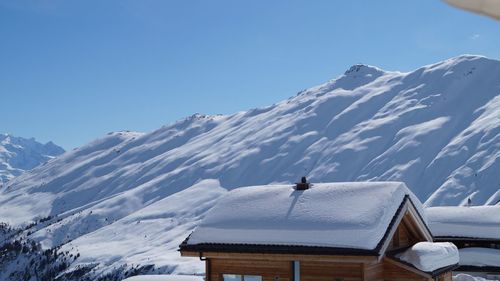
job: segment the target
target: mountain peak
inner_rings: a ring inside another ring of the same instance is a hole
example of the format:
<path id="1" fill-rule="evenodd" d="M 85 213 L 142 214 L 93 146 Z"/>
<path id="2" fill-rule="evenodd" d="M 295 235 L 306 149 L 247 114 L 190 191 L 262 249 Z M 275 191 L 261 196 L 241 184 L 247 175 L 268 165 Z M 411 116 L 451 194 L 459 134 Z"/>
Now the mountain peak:
<path id="1" fill-rule="evenodd" d="M 345 71 L 344 75 L 355 75 L 353 76 L 360 75 L 370 75 L 383 74 L 385 71 L 377 67 L 365 64 L 354 64 L 356 65 L 352 65 L 349 69 Z"/>
<path id="2" fill-rule="evenodd" d="M 363 64 L 355 64 L 345 71 L 344 75 L 327 83 L 326 89 L 330 90 L 336 88 L 341 88 L 345 90 L 352 90 L 360 86 L 368 84 L 387 73 L 387 72 L 377 67 L 369 65 Z"/>
<path id="3" fill-rule="evenodd" d="M 52 142 L 48 142 L 44 144 L 39 142 L 34 138 L 25 138 L 13 136 L 9 134 L 0 134 L 0 183 L 7 181 L 27 170 L 29 170 L 51 159 L 52 158 L 65 152 L 64 149 L 56 145 Z"/>
<path id="4" fill-rule="evenodd" d="M 177 121 L 177 123 L 190 123 L 200 121 L 208 121 L 217 119 L 224 116 L 222 114 L 212 115 L 204 114 L 200 113 L 196 113 L 184 118 Z"/>

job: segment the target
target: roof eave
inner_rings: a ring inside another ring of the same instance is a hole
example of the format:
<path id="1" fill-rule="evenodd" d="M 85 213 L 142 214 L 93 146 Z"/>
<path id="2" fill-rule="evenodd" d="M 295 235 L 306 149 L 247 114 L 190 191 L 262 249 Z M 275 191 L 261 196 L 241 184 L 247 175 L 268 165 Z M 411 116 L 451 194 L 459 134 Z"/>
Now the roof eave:
<path id="1" fill-rule="evenodd" d="M 500 243 L 500 239 L 492 238 L 482 238 L 478 237 L 462 236 L 446 236 L 442 235 L 444 236 L 434 236 L 434 240 L 437 241 L 445 241 L 449 242 L 458 241 L 466 241 L 464 242 L 471 241 L 475 241 L 491 243 Z"/>
<path id="2" fill-rule="evenodd" d="M 460 265 L 454 270 L 458 271 L 467 272 L 499 272 L 500 274 L 500 265 L 498 266 L 480 266 L 464 265 Z"/>
<path id="3" fill-rule="evenodd" d="M 189 244 L 184 243 L 180 245 L 179 251 L 184 252 L 197 252 L 201 253 L 206 252 L 236 253 L 255 254 L 279 254 L 302 255 L 338 255 L 361 256 L 378 256 L 378 252 L 374 250 L 370 250 L 351 248 L 324 247 L 314 246 L 279 245 L 234 244 L 214 243 Z"/>

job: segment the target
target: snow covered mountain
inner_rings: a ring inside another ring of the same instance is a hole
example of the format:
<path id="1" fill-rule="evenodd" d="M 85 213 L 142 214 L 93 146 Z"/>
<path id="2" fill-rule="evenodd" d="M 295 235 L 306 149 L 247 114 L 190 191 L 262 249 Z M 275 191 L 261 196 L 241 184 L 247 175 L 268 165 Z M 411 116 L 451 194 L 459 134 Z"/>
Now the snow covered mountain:
<path id="1" fill-rule="evenodd" d="M 208 116 L 197 114 L 149 133 L 116 132 L 67 153 L 12 180 L 0 192 L 0 220 L 14 226 L 24 226 L 33 221 L 39 222 L 26 228 L 23 235 L 42 243 L 45 248 L 61 246 L 61 250 L 78 257 L 67 270 L 100 275 L 126 268 L 145 268 L 162 273 L 201 273 L 204 269 L 199 261 L 179 257 L 177 247 L 203 217 L 205 213 L 227 190 L 242 186 L 294 182 L 305 174 L 311 182 L 385 180 L 404 181 L 427 206 L 464 205 L 470 197 L 474 205 L 495 204 L 500 198 L 500 185 L 498 174 L 500 168 L 500 61 L 478 56 L 464 55 L 404 73 L 384 70 L 368 65 L 354 65 L 341 76 L 322 85 L 305 90 L 286 100 L 270 106 L 226 116 Z"/>
<path id="2" fill-rule="evenodd" d="M 44 144 L 38 142 L 33 138 L 28 139 L 5 134 L 0 134 L 0 186 L 4 183 L 26 171 L 31 169 L 49 160 L 58 155 L 63 154 L 65 150 L 51 142 Z"/>

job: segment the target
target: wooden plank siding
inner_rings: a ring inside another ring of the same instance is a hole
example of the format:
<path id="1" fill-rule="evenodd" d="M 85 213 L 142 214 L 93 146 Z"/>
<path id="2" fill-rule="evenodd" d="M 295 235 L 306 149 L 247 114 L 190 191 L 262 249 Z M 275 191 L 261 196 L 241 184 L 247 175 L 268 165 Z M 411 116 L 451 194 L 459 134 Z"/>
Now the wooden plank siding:
<path id="1" fill-rule="evenodd" d="M 364 280 L 367 281 L 419 281 L 423 280 L 428 281 L 452 281 L 452 272 L 447 272 L 442 274 L 435 279 L 428 276 L 426 277 L 411 271 L 405 269 L 393 264 L 386 262 L 380 262 L 382 263 L 366 264 L 364 266 Z"/>
<path id="2" fill-rule="evenodd" d="M 211 265 L 207 272 L 210 272 L 210 281 L 222 281 L 222 274 L 259 275 L 263 277 L 263 281 L 293 281 L 293 269 L 292 262 L 288 261 L 252 260 L 217 259 L 212 259 L 206 263 Z M 301 281 L 362 281 L 370 279 L 364 279 L 363 267 L 363 263 L 343 263 L 321 262 L 306 261 L 300 263 L 300 269 Z"/>
<path id="3" fill-rule="evenodd" d="M 452 281 L 452 272 L 450 271 L 433 278 L 430 276 L 424 276 L 415 272 L 418 270 L 406 270 L 399 266 L 386 260 L 384 263 L 384 280 L 387 281 L 435 281 L 433 280 L 442 281 Z"/>
<path id="4" fill-rule="evenodd" d="M 292 263 L 289 261 L 280 261 L 258 260 L 246 260 L 224 259 L 210 259 L 210 281 L 222 281 L 222 274 L 254 275 L 259 275 L 263 277 L 263 281 L 275 281 L 277 276 L 279 281 L 293 281 Z"/>
<path id="5" fill-rule="evenodd" d="M 431 278 L 425 277 L 408 270 L 406 270 L 394 264 L 385 261 L 384 266 L 384 280 L 387 281 L 425 281 L 434 280 Z"/>
<path id="6" fill-rule="evenodd" d="M 363 277 L 364 277 L 363 281 L 383 281 L 384 279 L 384 265 L 381 261 L 377 263 L 369 264 L 364 264 L 364 268 L 363 266 L 364 272 Z"/>
<path id="7" fill-rule="evenodd" d="M 300 261 L 300 271 L 301 281 L 432 281 L 436 280 L 441 281 L 452 281 L 452 276 L 451 272 L 447 272 L 435 278 L 426 274 L 418 273 L 416 269 L 411 271 L 386 260 L 376 263 L 367 264 L 359 263 L 346 263 L 315 261 Z M 207 260 L 207 275 L 211 275 L 209 281 L 222 281 L 222 274 L 253 275 L 259 275 L 263 277 L 263 281 L 293 281 L 293 266 L 291 261 L 260 260 L 216 259 L 212 258 Z"/>
<path id="8" fill-rule="evenodd" d="M 408 247 L 418 242 L 425 241 L 424 237 L 416 237 L 413 232 L 409 231 L 415 227 L 411 219 L 406 214 L 401 223 L 398 227 L 392 238 L 388 247 L 389 252 L 390 251 Z"/>
<path id="9" fill-rule="evenodd" d="M 301 281 L 363 281 L 363 264 L 357 263 L 349 264 L 351 263 L 341 263 L 319 262 L 313 262 L 308 261 L 300 263 L 300 269 Z"/>
<path id="10" fill-rule="evenodd" d="M 452 272 L 446 272 L 448 273 L 441 274 L 439 277 L 438 281 L 452 281 Z"/>

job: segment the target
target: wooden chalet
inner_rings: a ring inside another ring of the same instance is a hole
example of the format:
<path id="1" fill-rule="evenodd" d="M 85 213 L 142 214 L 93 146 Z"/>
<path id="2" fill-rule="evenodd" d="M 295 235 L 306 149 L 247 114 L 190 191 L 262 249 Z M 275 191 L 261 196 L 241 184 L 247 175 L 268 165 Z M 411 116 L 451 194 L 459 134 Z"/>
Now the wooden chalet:
<path id="1" fill-rule="evenodd" d="M 197 257 L 206 262 L 206 281 L 330 281 L 380 280 L 392 281 L 429 280 L 452 281 L 451 270 L 457 266 L 458 258 L 455 247 L 449 243 L 434 244 L 432 235 L 422 215 L 423 209 L 420 202 L 403 183 L 391 182 L 309 184 L 304 181 L 296 185 L 274 185 L 239 188 L 230 192 L 210 211 L 202 222 L 180 246 L 181 255 L 187 257 Z"/>
<path id="2" fill-rule="evenodd" d="M 454 271 L 458 273 L 463 273 L 492 280 L 500 280 L 500 205 L 493 206 L 458 206 L 436 207 L 427 208 L 428 224 L 431 230 L 434 235 L 435 241 L 446 242 L 451 242 L 455 244 L 459 250 L 460 259 L 459 266 Z"/>

